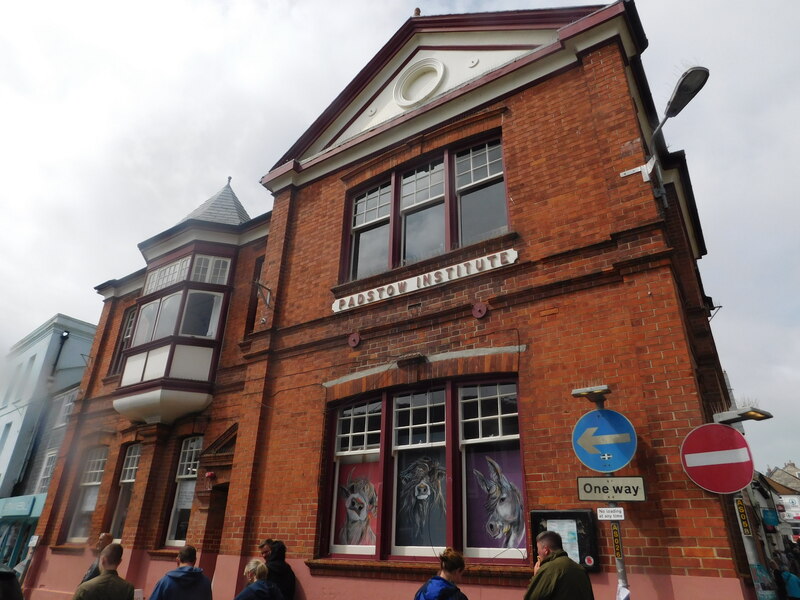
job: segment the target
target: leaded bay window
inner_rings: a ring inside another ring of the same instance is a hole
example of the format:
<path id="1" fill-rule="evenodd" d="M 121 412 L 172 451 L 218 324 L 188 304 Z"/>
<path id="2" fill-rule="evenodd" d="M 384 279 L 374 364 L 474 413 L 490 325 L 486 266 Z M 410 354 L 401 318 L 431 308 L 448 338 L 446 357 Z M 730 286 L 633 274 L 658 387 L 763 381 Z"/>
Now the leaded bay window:
<path id="1" fill-rule="evenodd" d="M 121 539 L 137 473 L 141 454 L 141 444 L 132 444 L 127 448 L 119 480 L 119 493 L 111 528 L 112 537 L 116 540 Z"/>
<path id="2" fill-rule="evenodd" d="M 210 381 L 212 362 L 223 317 L 223 309 L 228 291 L 224 288 L 230 277 L 231 258 L 207 255 L 195 255 L 182 258 L 150 272 L 146 280 L 144 301 L 123 322 L 122 340 L 131 340 L 121 348 L 124 363 L 120 385 L 126 386 L 167 377 L 197 381 Z M 154 297 L 152 293 L 161 291 L 163 295 Z"/>
<path id="3" fill-rule="evenodd" d="M 508 381 L 472 383 L 448 382 L 431 387 L 387 392 L 368 401 L 342 406 L 337 415 L 333 469 L 335 485 L 331 526 L 331 553 L 409 556 L 434 556 L 449 544 L 471 556 L 486 559 L 521 560 L 527 556 L 522 464 L 520 451 L 516 383 Z M 391 524 L 381 529 L 389 535 L 379 538 L 380 523 L 388 519 Z M 383 476 L 391 476 L 390 485 L 384 485 Z"/>
<path id="4" fill-rule="evenodd" d="M 186 540 L 199 465 L 199 458 L 203 442 L 203 436 L 197 436 L 184 439 L 181 450 L 176 476 L 176 488 L 167 536 L 166 545 L 183 546 Z"/>
<path id="5" fill-rule="evenodd" d="M 99 490 L 107 459 L 108 449 L 105 445 L 88 450 L 84 464 L 84 470 L 79 483 L 79 492 L 77 502 L 74 508 L 68 535 L 68 542 L 83 542 L 88 539 L 91 517 L 96 507 Z"/>
<path id="6" fill-rule="evenodd" d="M 505 233 L 507 229 L 507 212 L 501 141 L 495 140 L 456 151 L 446 150 L 425 164 L 409 169 L 402 169 L 387 175 L 386 179 L 353 196 L 351 200 L 352 215 L 349 246 L 349 279 L 355 280 L 431 257 Z"/>

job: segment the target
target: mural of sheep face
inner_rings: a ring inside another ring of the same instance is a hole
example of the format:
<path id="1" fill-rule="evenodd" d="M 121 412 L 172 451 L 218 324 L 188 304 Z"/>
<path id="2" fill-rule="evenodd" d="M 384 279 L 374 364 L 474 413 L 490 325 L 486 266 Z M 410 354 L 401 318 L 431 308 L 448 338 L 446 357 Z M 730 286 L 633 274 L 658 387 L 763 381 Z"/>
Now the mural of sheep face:
<path id="1" fill-rule="evenodd" d="M 339 485 L 339 495 L 344 503 L 346 514 L 345 523 L 339 532 L 339 543 L 347 545 L 371 545 L 376 543 L 376 537 L 371 525 L 371 519 L 377 515 L 377 495 L 374 485 L 364 477 L 352 478 L 352 471 L 344 486 Z"/>
<path id="2" fill-rule="evenodd" d="M 472 469 L 480 487 L 487 495 L 484 507 L 486 511 L 487 521 L 485 526 L 488 534 L 495 539 L 502 539 L 503 548 L 517 548 L 525 535 L 525 521 L 523 517 L 523 506 L 521 494 L 515 484 L 510 481 L 504 474 L 500 466 L 492 459 L 487 456 L 486 460 L 490 471 L 486 477 L 476 469 Z"/>
<path id="3" fill-rule="evenodd" d="M 411 538 L 407 543 L 411 545 L 427 545 L 429 542 L 427 533 L 431 517 L 431 511 L 435 509 L 443 516 L 446 511 L 444 497 L 442 491 L 442 482 L 445 477 L 445 470 L 436 459 L 426 456 L 422 456 L 409 464 L 400 472 L 399 483 L 399 519 L 403 522 L 412 524 Z"/>

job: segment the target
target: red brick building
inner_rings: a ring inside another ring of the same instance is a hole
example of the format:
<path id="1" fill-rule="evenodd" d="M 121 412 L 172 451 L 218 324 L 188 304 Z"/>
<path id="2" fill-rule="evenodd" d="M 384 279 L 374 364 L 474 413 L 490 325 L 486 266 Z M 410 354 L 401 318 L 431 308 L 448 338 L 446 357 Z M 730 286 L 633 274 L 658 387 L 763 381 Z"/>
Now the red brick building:
<path id="1" fill-rule="evenodd" d="M 621 530 L 630 585 L 637 597 L 748 597 L 728 498 L 705 492 L 687 480 L 678 452 L 685 434 L 729 404 L 708 321 L 710 300 L 704 293 L 695 262 L 706 252 L 684 155 L 651 138 L 658 120 L 639 57 L 648 44 L 632 2 L 620 2 L 606 6 L 410 18 L 261 181 L 275 195 L 272 213 L 248 221 L 228 185 L 189 219 L 140 245 L 147 269 L 97 287 L 106 300 L 88 372 L 56 471 L 39 530 L 41 538 L 29 581 L 32 598 L 56 598 L 75 587 L 85 564 L 84 541 L 109 528 L 128 550 L 121 572 L 147 595 L 184 542 L 197 546 L 218 597 L 231 597 L 242 587 L 241 569 L 265 536 L 283 539 L 298 580 L 297 598 L 408 598 L 434 569 L 435 555 L 447 544 L 465 552 L 469 567 L 463 589 L 472 598 L 519 598 L 531 573 L 531 511 L 597 508 L 606 504 L 579 501 L 575 478 L 596 475 L 578 460 L 572 446 L 572 427 L 593 406 L 572 396 L 572 390 L 601 384 L 609 387 L 608 407 L 625 414 L 639 434 L 636 455 L 617 475 L 644 477 L 648 500 L 627 504 Z M 613 598 L 617 581 L 610 528 L 600 523 L 592 579 L 597 598 Z M 662 162 L 666 196 L 639 175 L 621 177 L 656 152 Z"/>

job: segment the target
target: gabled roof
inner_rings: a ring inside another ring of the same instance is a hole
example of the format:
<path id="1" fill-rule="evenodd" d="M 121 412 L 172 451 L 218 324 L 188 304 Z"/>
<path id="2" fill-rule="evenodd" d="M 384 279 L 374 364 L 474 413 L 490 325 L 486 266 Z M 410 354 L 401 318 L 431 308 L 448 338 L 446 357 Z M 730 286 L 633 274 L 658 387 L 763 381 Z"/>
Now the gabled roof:
<path id="1" fill-rule="evenodd" d="M 196 220 L 222 224 L 239 225 L 249 221 L 250 217 L 236 195 L 233 191 L 230 185 L 231 177 L 228 177 L 228 181 L 222 189 L 179 222 L 191 220 Z"/>
<path id="2" fill-rule="evenodd" d="M 391 147 L 440 123 L 481 108 L 494 100 L 578 63 L 582 51 L 613 39 L 621 39 L 629 59 L 636 57 L 648 46 L 633 0 L 619 0 L 613 4 L 563 8 L 411 17 L 403 25 L 260 181 L 274 193 L 290 185 L 301 185 L 332 170 L 362 160 L 379 149 Z"/>

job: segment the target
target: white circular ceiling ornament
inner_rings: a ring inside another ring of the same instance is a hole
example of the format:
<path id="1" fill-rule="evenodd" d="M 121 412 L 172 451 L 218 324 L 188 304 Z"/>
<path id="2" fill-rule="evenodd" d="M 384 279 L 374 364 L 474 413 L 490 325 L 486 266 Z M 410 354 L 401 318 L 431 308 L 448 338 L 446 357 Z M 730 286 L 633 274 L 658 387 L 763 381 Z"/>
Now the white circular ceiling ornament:
<path id="1" fill-rule="evenodd" d="M 439 87 L 444 79 L 445 67 L 442 62 L 434 58 L 426 58 L 411 65 L 399 76 L 394 88 L 394 100 L 401 108 L 410 108 L 420 104 L 431 96 Z"/>

